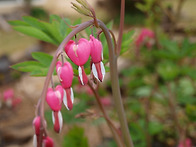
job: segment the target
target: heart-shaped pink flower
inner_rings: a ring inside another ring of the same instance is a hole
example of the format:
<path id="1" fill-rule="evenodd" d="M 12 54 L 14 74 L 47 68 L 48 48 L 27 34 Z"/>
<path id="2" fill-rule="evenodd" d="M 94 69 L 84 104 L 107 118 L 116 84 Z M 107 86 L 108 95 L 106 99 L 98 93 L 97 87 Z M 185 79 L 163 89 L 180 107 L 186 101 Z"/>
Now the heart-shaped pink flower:
<path id="1" fill-rule="evenodd" d="M 71 87 L 73 78 L 73 69 L 70 63 L 69 62 L 65 62 L 63 66 L 62 67 L 62 62 L 60 61 L 58 61 L 56 65 L 56 71 L 58 76 L 63 88 L 66 89 Z"/>
<path id="2" fill-rule="evenodd" d="M 73 62 L 77 65 L 80 66 L 82 66 L 87 62 L 90 55 L 90 46 L 89 41 L 83 38 L 82 38 L 76 43 L 72 40 L 69 41 L 65 47 L 65 51 L 68 56 L 72 61 Z"/>
<path id="3" fill-rule="evenodd" d="M 85 73 L 83 65 L 88 61 L 90 54 L 90 46 L 89 41 L 83 38 L 82 38 L 76 43 L 72 40 L 69 41 L 65 47 L 65 51 L 68 56 L 72 61 L 74 63 L 80 67 L 78 67 L 79 79 L 80 83 L 83 85 L 87 84 L 88 80 L 88 79 Z"/>
<path id="4" fill-rule="evenodd" d="M 63 88 L 61 85 L 58 85 L 55 89 L 54 91 L 52 88 L 48 88 L 47 94 L 46 96 L 46 100 L 48 104 L 53 111 L 59 111 L 61 108 L 63 100 L 64 93 Z"/>
<path id="5" fill-rule="evenodd" d="M 91 35 L 90 36 L 90 41 L 89 41 L 91 48 L 91 57 L 92 67 L 91 67 L 94 77 L 98 79 L 98 80 L 102 82 L 104 78 L 105 74 L 105 70 L 103 62 L 102 63 L 103 57 L 103 49 L 101 41 L 100 41 Z"/>

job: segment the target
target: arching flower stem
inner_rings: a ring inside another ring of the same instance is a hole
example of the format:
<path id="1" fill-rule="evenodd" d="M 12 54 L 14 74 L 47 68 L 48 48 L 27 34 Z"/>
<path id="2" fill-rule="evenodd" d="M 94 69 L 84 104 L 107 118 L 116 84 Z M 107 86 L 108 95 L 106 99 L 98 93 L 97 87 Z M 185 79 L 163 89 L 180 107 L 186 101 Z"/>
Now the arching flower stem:
<path id="1" fill-rule="evenodd" d="M 113 99 L 114 101 L 117 112 L 120 122 L 122 132 L 124 141 L 125 141 L 127 147 L 133 147 L 132 139 L 131 138 L 128 127 L 123 105 L 120 91 L 118 74 L 117 67 L 117 56 L 114 49 L 111 38 L 110 33 L 106 26 L 102 21 L 98 20 L 97 19 L 98 25 L 103 31 L 105 35 L 108 45 L 109 51 L 110 71 L 112 86 Z M 67 43 L 73 37 L 78 33 L 83 30 L 92 25 L 95 23 L 94 20 L 90 20 L 92 21 L 88 21 L 81 24 L 70 33 L 62 42 L 59 46 L 54 56 L 49 69 L 44 85 L 41 95 L 40 100 L 38 101 L 36 113 L 37 111 L 39 116 L 41 117 L 41 127 L 40 140 L 37 146 L 40 147 L 42 146 L 42 136 L 46 129 L 46 124 L 43 122 L 45 121 L 44 116 L 44 104 L 47 91 L 53 72 L 57 61 L 57 59 L 62 52 L 64 47 Z"/>
<path id="2" fill-rule="evenodd" d="M 117 66 L 117 61 L 118 55 L 115 54 L 114 48 L 112 43 L 112 39 L 111 38 L 110 33 L 106 26 L 102 21 L 97 21 L 99 22 L 99 26 L 103 31 L 105 35 L 108 44 L 109 52 L 110 73 L 112 89 L 113 98 L 119 119 L 121 125 L 121 129 L 123 134 L 123 138 L 127 146 L 128 147 L 134 147 L 129 131 L 129 130 L 126 117 L 125 114 L 124 107 L 123 105 L 120 91 L 119 80 Z"/>
<path id="3" fill-rule="evenodd" d="M 40 140 L 37 146 L 40 147 L 42 146 L 42 138 L 44 130 L 46 130 L 46 127 L 44 121 L 44 104 L 47 91 L 52 75 L 57 61 L 58 56 L 63 52 L 64 47 L 71 38 L 75 36 L 75 34 L 76 34 L 81 31 L 92 25 L 95 22 L 92 20 L 90 21 L 88 21 L 81 24 L 70 33 L 62 42 L 57 49 L 57 50 L 54 56 L 52 61 L 47 75 L 46 78 L 42 92 L 40 97 L 40 101 L 38 101 L 37 108 L 36 112 L 38 112 L 38 114 L 41 118 L 40 136 Z"/>
<path id="4" fill-rule="evenodd" d="M 90 87 L 93 92 L 93 94 L 94 94 L 99 107 L 102 112 L 105 119 L 109 127 L 110 128 L 115 140 L 119 147 L 124 147 L 124 144 L 121 136 L 119 131 L 114 125 L 105 111 L 105 110 L 100 100 L 100 97 L 96 89 L 94 89 L 90 82 L 88 82 L 88 86 Z"/>

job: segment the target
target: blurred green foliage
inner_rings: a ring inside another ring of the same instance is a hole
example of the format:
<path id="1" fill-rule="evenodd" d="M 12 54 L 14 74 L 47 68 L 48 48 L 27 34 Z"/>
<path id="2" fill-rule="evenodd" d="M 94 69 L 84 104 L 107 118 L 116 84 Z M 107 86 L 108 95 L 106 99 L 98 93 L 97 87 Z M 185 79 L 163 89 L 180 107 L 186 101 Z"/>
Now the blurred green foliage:
<path id="1" fill-rule="evenodd" d="M 87 136 L 86 138 L 84 134 L 84 129 L 76 126 L 72 127 L 69 131 L 64 137 L 62 147 L 70 147 L 68 146 L 75 147 L 86 147 L 90 146 L 88 144 Z"/>

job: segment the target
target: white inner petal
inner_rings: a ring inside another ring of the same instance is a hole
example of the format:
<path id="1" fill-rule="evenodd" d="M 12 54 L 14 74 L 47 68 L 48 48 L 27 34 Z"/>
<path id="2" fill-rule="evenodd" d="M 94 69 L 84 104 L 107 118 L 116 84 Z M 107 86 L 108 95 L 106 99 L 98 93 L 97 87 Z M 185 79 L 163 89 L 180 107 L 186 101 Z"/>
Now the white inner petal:
<path id="1" fill-rule="evenodd" d="M 74 102 L 74 95 L 73 90 L 74 89 L 70 88 L 71 92 L 71 97 L 72 105 Z"/>
<path id="2" fill-rule="evenodd" d="M 101 69 L 102 77 L 102 81 L 103 81 L 105 74 L 105 68 L 103 62 L 100 62 Z"/>
<path id="3" fill-rule="evenodd" d="M 69 110 L 68 106 L 67 105 L 67 97 L 65 89 L 64 92 L 63 102 L 66 108 Z"/>
<path id="4" fill-rule="evenodd" d="M 63 124 L 63 120 L 61 111 L 58 111 L 58 115 L 60 128 L 59 134 L 61 132 Z"/>
<path id="5" fill-rule="evenodd" d="M 61 77 L 60 76 L 61 72 L 61 68 L 60 66 L 57 70 L 57 74 L 60 81 L 62 81 Z"/>
<path id="6" fill-rule="evenodd" d="M 61 105 L 61 101 L 62 103 L 61 98 L 61 93 L 59 91 L 55 91 L 55 95 L 56 95 L 59 101 L 59 105 Z"/>
<path id="7" fill-rule="evenodd" d="M 92 71 L 95 78 L 99 80 L 97 70 L 94 63 L 92 65 Z"/>
<path id="8" fill-rule="evenodd" d="M 54 113 L 52 110 L 52 120 L 53 124 L 55 124 L 55 120 Z"/>
<path id="9" fill-rule="evenodd" d="M 78 68 L 79 77 L 82 85 L 84 85 L 83 81 L 82 70 L 80 66 Z"/>
<path id="10" fill-rule="evenodd" d="M 37 147 L 37 136 L 35 134 L 33 137 L 33 146 L 36 147 Z"/>

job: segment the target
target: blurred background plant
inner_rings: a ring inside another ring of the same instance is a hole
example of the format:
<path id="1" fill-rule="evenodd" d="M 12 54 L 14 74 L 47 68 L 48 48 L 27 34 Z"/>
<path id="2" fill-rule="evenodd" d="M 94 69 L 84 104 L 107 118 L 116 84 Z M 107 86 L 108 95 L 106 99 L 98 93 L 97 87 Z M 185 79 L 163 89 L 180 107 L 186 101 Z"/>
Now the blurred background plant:
<path id="1" fill-rule="evenodd" d="M 122 95 L 131 134 L 136 147 L 187 147 L 196 145 L 196 94 L 195 90 L 196 86 L 196 70 L 195 66 L 196 62 L 196 45 L 195 36 L 196 25 L 191 6 L 195 4 L 195 0 L 174 0 L 176 1 L 144 0 L 139 1 L 126 0 L 125 29 L 125 33 L 123 37 L 122 50 L 119 68 L 120 82 Z M 0 38 L 2 62 L 8 66 L 22 61 L 29 60 L 25 63 L 17 64 L 11 67 L 23 72 L 23 73 L 7 68 L 2 68 L 1 75 L 2 93 L 7 87 L 7 81 L 12 85 L 14 79 L 17 86 L 25 76 L 24 72 L 31 72 L 31 76 L 45 76 L 52 58 L 48 53 L 52 54 L 56 47 L 71 30 L 66 24 L 75 25 L 82 21 L 78 19 L 74 19 L 71 14 L 67 15 L 63 12 L 49 16 L 53 11 L 49 10 L 50 6 L 43 8 L 30 5 L 29 10 L 24 9 L 21 13 L 9 14 L 2 14 L 1 17 L 6 22 L 8 20 L 23 19 L 23 21 L 10 21 L 9 23 L 14 26 L 14 29 L 20 32 L 38 39 L 29 38 L 22 36 L 13 31 L 6 32 L 8 27 L 1 25 L 1 40 Z M 57 144 L 64 146 L 68 144 L 73 147 L 79 144 L 85 146 L 115 147 L 116 145 L 111 134 L 107 134 L 108 129 L 105 129 L 105 121 L 99 111 L 95 102 L 94 96 L 88 93 L 90 91 L 87 86 L 81 90 L 76 79 L 74 80 L 76 103 L 71 113 L 64 109 L 62 113 L 65 125 L 64 129 L 65 135 L 61 137 L 53 133 L 50 109 L 46 112 L 46 116 L 51 135 L 55 138 Z M 105 1 L 99 0 L 96 4 L 98 17 L 103 18 L 111 29 L 116 30 L 119 20 L 119 12 L 120 0 L 109 0 Z M 100 85 L 99 92 L 101 97 L 106 99 L 105 107 L 116 125 L 119 126 L 111 97 L 111 81 L 108 80 Z M 155 35 L 151 37 L 145 34 L 138 47 L 135 43 L 141 34 L 143 29 L 148 29 Z M 100 36 L 105 51 L 104 58 L 108 60 L 106 43 L 103 36 Z M 0 146 L 6 146 L 9 144 L 4 135 L 0 135 L 1 139 Z M 91 33 L 91 29 L 87 29 L 82 35 L 86 36 Z M 23 96 L 30 97 L 28 92 L 21 91 Z M 115 12 L 104 17 L 102 12 Z M 34 105 L 39 95 L 35 94 L 34 99 Z M 26 16 L 20 17 L 25 13 L 34 17 Z M 18 51 L 22 53 L 16 57 Z M 11 120 L 9 114 L 6 119 Z M 48 27 L 47 32 L 43 27 Z M 0 131 L 5 132 L 0 126 Z M 11 41 L 15 45 L 9 45 Z M 31 127 L 31 121 L 27 124 Z M 96 127 L 97 131 L 91 131 Z M 35 22 L 36 17 L 36 23 L 32 23 L 32 19 Z M 96 137 L 91 134 L 98 134 Z M 5 57 L 5 53 L 7 57 L 5 63 Z M 22 115 L 18 111 L 17 115 Z M 25 103 L 24 99 L 21 105 Z M 27 107 L 21 107 L 22 110 Z M 135 32 L 129 30 L 136 30 Z"/>

